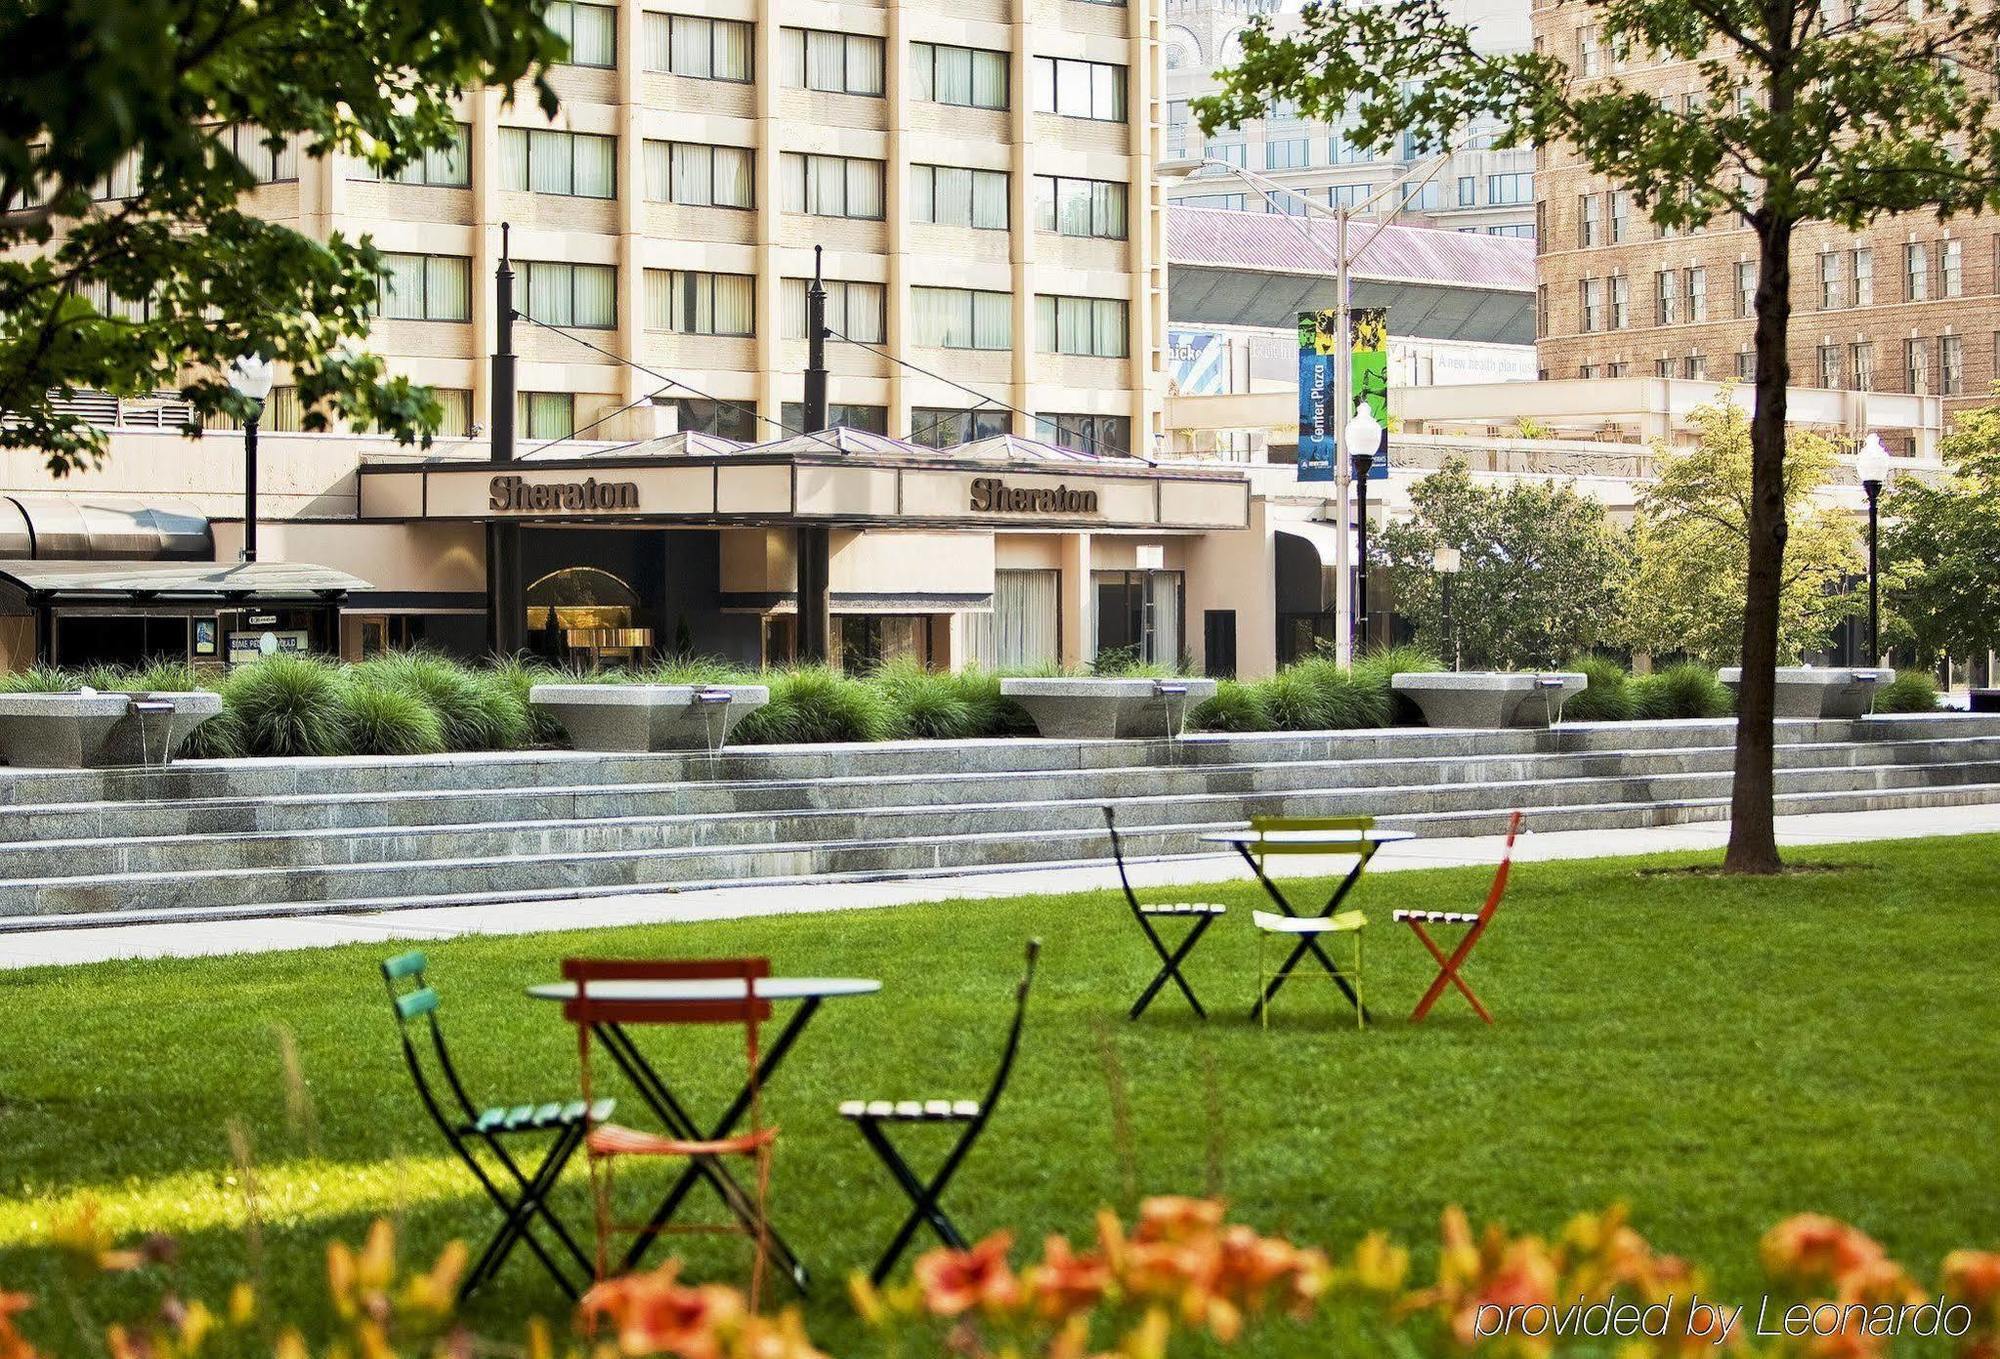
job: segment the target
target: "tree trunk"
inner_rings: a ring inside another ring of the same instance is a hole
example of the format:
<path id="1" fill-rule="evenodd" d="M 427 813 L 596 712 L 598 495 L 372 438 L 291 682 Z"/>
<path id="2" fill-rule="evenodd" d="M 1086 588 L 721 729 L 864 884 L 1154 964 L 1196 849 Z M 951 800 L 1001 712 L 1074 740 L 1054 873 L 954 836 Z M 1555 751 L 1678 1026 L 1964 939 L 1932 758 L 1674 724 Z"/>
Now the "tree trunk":
<path id="1" fill-rule="evenodd" d="M 1782 565 L 1787 533 L 1784 473 L 1788 381 L 1787 335 L 1790 317 L 1790 258 L 1793 222 L 1772 217 L 1760 223 L 1761 266 L 1755 297 L 1755 407 L 1751 421 L 1752 489 L 1748 529 L 1748 562 L 1729 842 L 1724 867 L 1731 873 L 1770 874 L 1781 870 L 1774 828 L 1774 707 Z"/>

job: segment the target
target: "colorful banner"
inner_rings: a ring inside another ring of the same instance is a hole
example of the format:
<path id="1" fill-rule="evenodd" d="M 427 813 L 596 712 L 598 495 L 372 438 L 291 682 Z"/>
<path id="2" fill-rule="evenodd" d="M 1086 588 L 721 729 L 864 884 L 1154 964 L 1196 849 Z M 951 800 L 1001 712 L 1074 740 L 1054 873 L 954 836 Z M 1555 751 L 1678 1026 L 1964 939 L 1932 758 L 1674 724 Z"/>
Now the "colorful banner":
<path id="1" fill-rule="evenodd" d="M 1327 309 L 1298 313 L 1298 405 L 1297 476 L 1301 482 L 1331 482 L 1334 478 L 1334 461 L 1339 430 L 1343 422 L 1335 407 L 1335 355 L 1338 318 L 1336 310 Z"/>
<path id="2" fill-rule="evenodd" d="M 1350 309 L 1351 357 L 1351 390 L 1357 403 L 1366 400 L 1375 419 L 1382 426 L 1383 434 L 1370 468 L 1369 480 L 1386 480 L 1388 476 L 1388 347 L 1387 310 L 1383 308 Z M 1342 417 L 1341 428 L 1352 415 L 1351 410 Z M 1357 450 L 1348 450 L 1350 457 Z"/>

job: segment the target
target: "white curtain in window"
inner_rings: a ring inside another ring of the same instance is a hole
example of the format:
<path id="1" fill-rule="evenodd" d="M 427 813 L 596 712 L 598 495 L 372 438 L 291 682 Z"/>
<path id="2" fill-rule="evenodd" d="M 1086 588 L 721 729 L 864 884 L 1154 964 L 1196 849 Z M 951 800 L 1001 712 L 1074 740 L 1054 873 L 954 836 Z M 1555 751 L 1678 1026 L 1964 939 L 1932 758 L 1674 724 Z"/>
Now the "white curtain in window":
<path id="1" fill-rule="evenodd" d="M 578 134 L 573 141 L 574 163 L 574 194 L 587 197 L 610 198 L 615 197 L 615 166 L 617 141 L 615 137 Z"/>
<path id="2" fill-rule="evenodd" d="M 1124 357 L 1127 352 L 1126 327 L 1126 303 L 1113 299 L 1098 299 L 1093 304 L 1093 336 L 1089 352 L 1101 357 Z"/>
<path id="3" fill-rule="evenodd" d="M 533 192 L 562 195 L 572 194 L 574 181 L 572 167 L 570 134 L 548 130 L 536 129 L 529 132 L 529 187 Z"/>
<path id="4" fill-rule="evenodd" d="M 649 331 L 672 331 L 678 329 L 674 305 L 673 272 L 665 270 L 647 269 L 643 273 L 642 326 Z"/>
<path id="5" fill-rule="evenodd" d="M 1147 581 L 1151 626 L 1145 660 L 1150 663 L 1167 666 L 1177 666 L 1181 656 L 1180 624 L 1182 604 L 1182 577 L 1180 572 L 1156 571 L 1148 574 Z"/>
<path id="6" fill-rule="evenodd" d="M 676 74 L 708 79 L 713 73 L 713 61 L 710 20 L 674 14 L 670 19 L 670 70 Z"/>
<path id="7" fill-rule="evenodd" d="M 995 619 L 993 613 L 967 611 L 961 614 L 961 633 L 967 663 L 972 667 L 988 671 L 996 670 L 995 635 Z M 929 446 L 948 447 L 948 443 L 932 442 Z M 932 436 L 926 435 L 915 440 L 923 443 Z M 913 411 L 913 431 L 917 429 Z"/>
<path id="8" fill-rule="evenodd" d="M 616 325 L 616 271 L 614 267 L 603 265 L 576 265 L 574 269 L 575 286 L 574 307 L 574 324 L 578 326 L 608 328 Z"/>
<path id="9" fill-rule="evenodd" d="M 1088 62 L 1058 59 L 1055 63 L 1055 111 L 1063 115 L 1075 117 L 1089 117 L 1091 108 L 1091 68 Z"/>
<path id="10" fill-rule="evenodd" d="M 806 159 L 801 153 L 781 153 L 780 162 L 781 200 L 783 210 L 792 213 L 804 213 L 808 211 Z"/>
<path id="11" fill-rule="evenodd" d="M 747 82 L 751 77 L 751 25 L 740 21 L 716 20 L 713 24 L 712 66 L 714 78 Z"/>
<path id="12" fill-rule="evenodd" d="M 1127 185 L 1113 182 L 1105 182 L 1099 185 L 1102 200 L 1101 211 L 1095 214 L 1094 223 L 1098 229 L 1097 234 L 1119 239 L 1125 238 L 1127 234 Z"/>
<path id="13" fill-rule="evenodd" d="M 571 265 L 550 262 L 532 262 L 526 265 L 528 299 L 527 311 L 530 316 L 549 325 L 566 326 L 573 324 Z"/>
<path id="14" fill-rule="evenodd" d="M 713 152 L 709 146 L 677 143 L 672 147 L 672 183 L 671 200 L 676 203 L 692 205 L 707 205 L 713 203 Z"/>
<path id="15" fill-rule="evenodd" d="M 912 165 L 910 175 L 911 221 L 927 223 L 937 222 L 936 185 L 936 168 L 924 165 Z"/>
<path id="16" fill-rule="evenodd" d="M 1007 54 L 988 50 L 979 50 L 972 53 L 972 78 L 971 103 L 979 107 L 993 109 L 1005 109 L 1008 103 L 1007 98 L 1008 75 Z"/>
<path id="17" fill-rule="evenodd" d="M 995 571 L 994 604 L 992 619 L 993 651 L 990 665 L 1003 670 L 1036 668 L 1057 663 L 1059 647 L 1058 626 L 1059 571 L 1052 570 L 1019 570 L 1003 569 Z"/>
<path id="18" fill-rule="evenodd" d="M 571 46 L 570 60 L 573 64 L 600 67 L 616 66 L 616 11 L 612 7 L 579 3 L 575 7 L 574 30 Z"/>
<path id="19" fill-rule="evenodd" d="M 644 196 L 648 201 L 663 202 L 671 201 L 672 167 L 672 143 L 647 139 L 642 147 L 642 165 L 644 180 Z"/>
<path id="20" fill-rule="evenodd" d="M 642 68 L 648 71 L 665 72 L 671 69 L 670 20 L 668 15 L 653 11 L 646 11 L 642 20 Z"/>
<path id="21" fill-rule="evenodd" d="M 469 391 L 462 389 L 435 388 L 434 393 L 439 402 L 443 412 L 438 431 L 439 435 L 450 437 L 462 437 L 468 435 L 471 421 L 471 395 Z"/>
<path id="22" fill-rule="evenodd" d="M 953 322 L 964 311 L 966 294 L 958 290 L 923 287 L 914 287 L 910 290 L 914 339 L 916 345 L 934 347 L 953 347 L 955 343 Z"/>
<path id="23" fill-rule="evenodd" d="M 529 188 L 528 165 L 528 130 L 516 127 L 501 127 L 499 131 L 500 187 L 505 190 L 524 191 Z"/>
<path id="24" fill-rule="evenodd" d="M 936 74 L 936 102 L 954 105 L 969 105 L 973 99 L 972 52 L 968 49 L 956 47 L 939 47 L 937 51 Z"/>
<path id="25" fill-rule="evenodd" d="M 469 184 L 468 128 L 461 123 L 457 128 L 454 139 L 449 147 L 428 149 L 424 158 L 425 182 L 431 185 L 464 186 Z"/>
<path id="26" fill-rule="evenodd" d="M 748 275 L 718 274 L 713 276 L 713 333 L 720 335 L 747 336 L 754 332 L 754 278 Z"/>
<path id="27" fill-rule="evenodd" d="M 865 343 L 880 344 L 884 339 L 885 292 L 882 284 L 856 282 L 845 285 L 845 334 L 851 339 Z"/>
<path id="28" fill-rule="evenodd" d="M 1057 112 L 1055 60 L 1051 58 L 1036 57 L 1031 60 L 1030 69 L 1032 85 L 1033 109 L 1043 112 Z"/>
<path id="29" fill-rule="evenodd" d="M 978 171 L 973 173 L 971 223 L 976 228 L 1004 230 L 1009 226 L 1008 197 L 1008 177 L 1004 172 Z"/>
<path id="30" fill-rule="evenodd" d="M 714 147 L 713 152 L 713 201 L 716 205 L 744 208 L 754 206 L 751 153 L 750 149 L 735 147 Z"/>
<path id="31" fill-rule="evenodd" d="M 789 340 L 804 339 L 805 333 L 807 280 L 799 278 L 785 278 L 780 280 L 780 337 Z"/>
<path id="32" fill-rule="evenodd" d="M 425 261 L 423 256 L 411 254 L 383 254 L 384 271 L 379 304 L 382 316 L 398 319 L 423 319 L 425 315 L 424 295 Z"/>
<path id="33" fill-rule="evenodd" d="M 1097 119 L 1123 121 L 1124 111 L 1122 68 L 1103 64 L 1092 64 L 1090 68 L 1091 76 L 1091 99 L 1090 116 Z"/>
<path id="34" fill-rule="evenodd" d="M 1049 295 L 1038 295 L 1034 299 L 1038 349 L 1043 352 L 1056 352 L 1058 336 L 1057 319 L 1057 299 Z"/>
<path id="35" fill-rule="evenodd" d="M 847 161 L 847 194 L 846 215 L 857 218 L 878 219 L 883 216 L 883 186 L 884 166 L 882 162 L 856 159 Z"/>
<path id="36" fill-rule="evenodd" d="M 990 350 L 1004 350 L 1012 348 L 1012 300 L 1010 294 L 995 292 L 974 292 L 972 296 L 973 327 L 972 344 L 974 348 Z"/>
<path id="37" fill-rule="evenodd" d="M 969 168 L 934 166 L 935 195 L 934 220 L 942 225 L 965 226 L 970 225 L 972 212 L 972 187 L 973 173 Z"/>
<path id="38" fill-rule="evenodd" d="M 840 92 L 845 89 L 845 65 L 846 47 L 844 35 L 814 30 L 804 33 L 805 69 L 804 85 L 814 90 Z"/>
<path id="39" fill-rule="evenodd" d="M 846 39 L 847 55 L 847 69 L 846 88 L 848 92 L 859 95 L 878 96 L 884 92 L 884 44 L 881 38 L 865 35 L 851 35 Z"/>
<path id="40" fill-rule="evenodd" d="M 426 259 L 425 276 L 426 315 L 429 320 L 465 321 L 470 319 L 470 261 L 464 257 L 433 256 Z"/>
<path id="41" fill-rule="evenodd" d="M 527 438 L 541 440 L 558 439 L 570 435 L 574 429 L 574 396 L 569 393 L 530 392 L 521 394 L 525 417 L 522 421 Z"/>
<path id="42" fill-rule="evenodd" d="M 911 85 L 911 98 L 920 101 L 932 101 L 935 97 L 935 72 L 939 50 L 929 43 L 911 43 L 909 50 L 909 77 Z"/>

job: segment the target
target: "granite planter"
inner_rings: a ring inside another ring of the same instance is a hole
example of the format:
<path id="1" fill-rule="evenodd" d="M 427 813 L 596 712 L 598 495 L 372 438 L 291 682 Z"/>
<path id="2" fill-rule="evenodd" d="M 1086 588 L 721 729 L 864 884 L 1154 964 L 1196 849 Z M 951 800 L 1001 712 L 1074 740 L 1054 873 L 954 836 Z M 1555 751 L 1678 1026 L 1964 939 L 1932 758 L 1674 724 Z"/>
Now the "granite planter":
<path id="1" fill-rule="evenodd" d="M 17 767 L 68 768 L 166 764 L 197 727 L 222 711 L 221 698 L 213 692 L 139 693 L 82 691 L 74 693 L 27 693 L 0 695 L 0 758 Z"/>
<path id="2" fill-rule="evenodd" d="M 769 688 L 755 685 L 665 685 L 608 683 L 604 684 L 536 684 L 530 690 L 530 706 L 548 713 L 567 731 L 575 750 L 610 752 L 640 752 L 721 749 L 730 731 L 751 711 L 769 702 Z"/>
<path id="3" fill-rule="evenodd" d="M 1870 713 L 1877 685 L 1894 679 L 1894 671 L 1884 668 L 1851 668 L 1781 667 L 1776 670 L 1774 715 L 1779 718 L 1806 719 L 1835 718 L 1859 718 Z M 1739 691 L 1741 680 L 1740 666 L 1721 669 L 1719 679 L 1733 694 Z"/>
<path id="4" fill-rule="evenodd" d="M 1391 689 L 1415 701 L 1430 728 L 1465 728 L 1548 727 L 1566 699 L 1584 690 L 1588 678 L 1580 672 L 1413 672 L 1394 675 Z"/>
<path id="5" fill-rule="evenodd" d="M 1163 738 L 1179 736 L 1190 710 L 1215 694 L 1217 686 L 1213 679 L 1109 678 L 1011 678 L 1001 680 L 1002 696 L 1019 704 L 1029 714 L 1041 736 L 1066 739 Z"/>

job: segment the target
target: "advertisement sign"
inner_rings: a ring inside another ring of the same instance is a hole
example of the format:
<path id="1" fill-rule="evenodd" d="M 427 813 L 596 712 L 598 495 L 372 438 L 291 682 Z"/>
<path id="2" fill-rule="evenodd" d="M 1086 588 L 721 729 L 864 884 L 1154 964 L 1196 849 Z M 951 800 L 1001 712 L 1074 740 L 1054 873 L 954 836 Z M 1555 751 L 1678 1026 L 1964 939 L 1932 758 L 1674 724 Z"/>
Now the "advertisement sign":
<path id="1" fill-rule="evenodd" d="M 1178 395 L 1213 395 L 1226 393 L 1228 348 L 1224 337 L 1214 332 L 1169 328 L 1167 335 L 1167 353 L 1172 390 Z"/>
<path id="2" fill-rule="evenodd" d="M 1384 431 L 1370 468 L 1369 480 L 1386 480 L 1388 476 L 1388 347 L 1387 310 L 1383 308 L 1350 309 L 1351 337 L 1351 389 L 1357 403 L 1366 400 L 1374 417 Z M 1351 410 L 1342 418 L 1342 428 L 1351 414 Z"/>
<path id="3" fill-rule="evenodd" d="M 1330 309 L 1298 313 L 1298 408 L 1297 475 L 1301 482 L 1331 482 L 1334 478 L 1334 460 L 1339 429 L 1344 421 L 1335 410 L 1335 359 L 1338 312 Z"/>
<path id="4" fill-rule="evenodd" d="M 236 631 L 227 635 L 227 662 L 232 666 L 257 661 L 266 656 L 278 654 L 304 655 L 308 650 L 308 633 L 304 630 L 268 630 L 264 631 Z"/>

